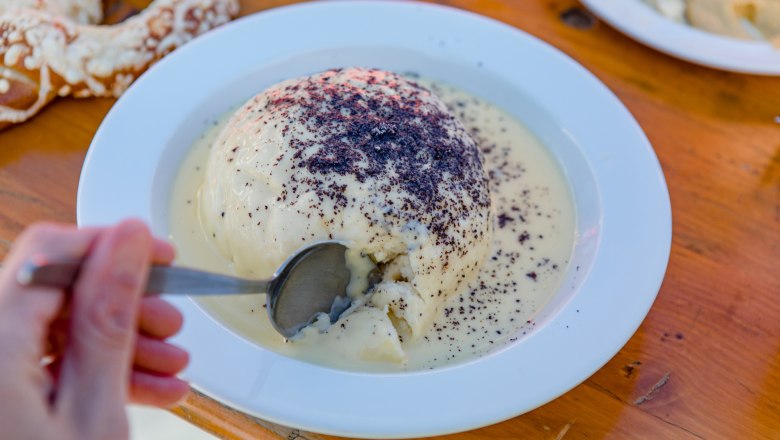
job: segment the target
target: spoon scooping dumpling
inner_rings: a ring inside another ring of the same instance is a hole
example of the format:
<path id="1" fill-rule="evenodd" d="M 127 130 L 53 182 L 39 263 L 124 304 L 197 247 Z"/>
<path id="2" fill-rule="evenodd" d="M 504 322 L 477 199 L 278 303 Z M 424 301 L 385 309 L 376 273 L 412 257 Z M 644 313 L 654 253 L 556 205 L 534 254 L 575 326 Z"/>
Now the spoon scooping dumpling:
<path id="1" fill-rule="evenodd" d="M 151 268 L 146 288 L 147 296 L 161 293 L 203 296 L 267 293 L 267 308 L 272 325 L 285 337 L 292 337 L 302 328 L 311 323 L 321 313 L 327 313 L 333 324 L 352 303 L 346 289 L 354 278 L 346 257 L 347 248 L 342 243 L 325 241 L 304 248 L 293 254 L 268 280 L 251 280 L 180 267 L 155 265 Z M 60 287 L 68 287 L 74 284 L 80 267 L 80 262 L 52 262 L 32 260 L 21 269 L 16 278 L 22 285 L 44 285 Z M 361 273 L 354 274 L 367 276 L 369 288 L 379 280 L 378 269 L 371 262 L 372 269 L 365 275 Z"/>

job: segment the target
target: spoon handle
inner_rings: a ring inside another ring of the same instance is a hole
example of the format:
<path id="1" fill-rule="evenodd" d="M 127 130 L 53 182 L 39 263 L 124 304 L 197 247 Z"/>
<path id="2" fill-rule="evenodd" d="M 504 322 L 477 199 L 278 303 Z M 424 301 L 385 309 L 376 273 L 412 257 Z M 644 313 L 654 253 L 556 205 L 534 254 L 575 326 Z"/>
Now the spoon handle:
<path id="1" fill-rule="evenodd" d="M 252 294 L 266 293 L 270 282 L 263 280 L 249 280 L 182 267 L 152 265 L 146 287 L 146 295 L 154 295 L 159 293 L 208 296 L 214 295 Z M 24 265 L 17 275 L 18 283 L 25 285 L 44 285 L 58 287 L 69 287 L 73 285 L 80 269 L 81 262 L 39 263 L 32 261 Z"/>

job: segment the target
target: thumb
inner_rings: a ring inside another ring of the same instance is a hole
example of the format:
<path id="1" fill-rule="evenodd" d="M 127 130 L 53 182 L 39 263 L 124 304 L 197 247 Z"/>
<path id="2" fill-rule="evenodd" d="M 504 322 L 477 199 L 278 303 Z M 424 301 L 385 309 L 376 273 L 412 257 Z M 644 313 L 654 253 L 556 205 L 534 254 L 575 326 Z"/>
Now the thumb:
<path id="1" fill-rule="evenodd" d="M 140 299 L 143 294 L 152 255 L 153 240 L 146 226 L 138 221 L 126 221 L 113 228 L 109 228 L 98 237 L 92 250 L 83 263 L 80 275 L 74 287 L 69 340 L 63 359 L 56 399 L 56 405 L 68 413 L 81 429 L 86 429 L 84 438 L 103 436 L 92 430 L 107 426 L 113 432 L 105 434 L 116 435 L 118 427 L 126 426 L 124 407 L 127 395 Z"/>

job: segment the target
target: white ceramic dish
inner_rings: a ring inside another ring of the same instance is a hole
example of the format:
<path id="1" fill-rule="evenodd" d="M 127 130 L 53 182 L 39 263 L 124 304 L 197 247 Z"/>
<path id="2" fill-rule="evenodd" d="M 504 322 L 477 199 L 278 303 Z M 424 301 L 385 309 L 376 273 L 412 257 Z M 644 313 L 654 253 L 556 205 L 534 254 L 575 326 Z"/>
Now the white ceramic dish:
<path id="1" fill-rule="evenodd" d="M 723 70 L 764 75 L 780 75 L 780 49 L 773 47 L 769 42 L 739 40 L 703 31 L 690 26 L 672 21 L 639 0 L 582 0 L 585 5 L 609 24 L 629 36 L 655 49 L 681 59 L 698 64 Z"/>
<path id="2" fill-rule="evenodd" d="M 312 3 L 275 10 L 238 20 L 181 48 L 143 75 L 112 108 L 95 136 L 85 162 L 79 187 L 77 208 L 79 225 L 106 224 L 131 215 L 147 220 L 158 235 L 167 236 L 169 196 L 181 159 L 211 119 L 276 81 L 333 67 L 360 65 L 415 72 L 453 84 L 492 101 L 522 120 L 552 151 L 570 181 L 578 214 L 578 241 L 562 288 L 537 317 L 535 330 L 512 345 L 480 359 L 432 371 L 401 374 L 365 374 L 340 371 L 289 359 L 246 341 L 212 319 L 189 298 L 170 298 L 186 315 L 186 325 L 176 340 L 193 354 L 186 376 L 200 390 L 232 406 L 274 422 L 319 432 L 358 437 L 414 437 L 467 430 L 507 419 L 544 404 L 579 384 L 609 360 L 633 334 L 649 310 L 663 278 L 670 250 L 671 214 L 667 190 L 658 161 L 640 127 L 612 93 L 583 68 L 545 43 L 501 23 L 457 10 L 417 3 L 372 1 Z"/>

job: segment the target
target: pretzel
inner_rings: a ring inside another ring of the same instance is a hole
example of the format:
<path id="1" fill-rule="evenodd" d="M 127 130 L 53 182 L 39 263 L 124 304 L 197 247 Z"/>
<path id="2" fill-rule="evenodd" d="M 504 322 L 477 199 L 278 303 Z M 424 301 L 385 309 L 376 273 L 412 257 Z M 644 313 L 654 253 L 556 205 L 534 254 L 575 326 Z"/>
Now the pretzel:
<path id="1" fill-rule="evenodd" d="M 101 0 L 0 0 L 0 12 L 22 12 L 28 9 L 44 10 L 54 15 L 67 17 L 78 23 L 87 24 L 95 24 L 100 23 L 103 18 L 103 13 Z"/>
<path id="2" fill-rule="evenodd" d="M 82 24 L 71 18 L 83 15 L 84 9 L 75 8 L 66 16 L 57 16 L 48 11 L 34 9 L 10 10 L 0 14 L 0 127 L 27 120 L 57 96 L 94 97 L 118 97 L 143 72 L 153 63 L 196 36 L 228 21 L 238 13 L 238 0 L 155 0 L 147 9 L 123 22 L 112 26 L 98 26 Z M 43 3 L 63 5 L 88 5 L 88 0 L 43 0 Z M 38 0 L 20 0 L 24 2 L 42 3 Z"/>

